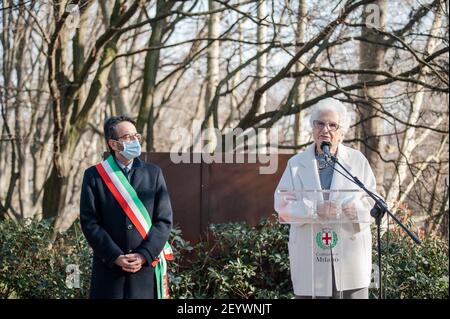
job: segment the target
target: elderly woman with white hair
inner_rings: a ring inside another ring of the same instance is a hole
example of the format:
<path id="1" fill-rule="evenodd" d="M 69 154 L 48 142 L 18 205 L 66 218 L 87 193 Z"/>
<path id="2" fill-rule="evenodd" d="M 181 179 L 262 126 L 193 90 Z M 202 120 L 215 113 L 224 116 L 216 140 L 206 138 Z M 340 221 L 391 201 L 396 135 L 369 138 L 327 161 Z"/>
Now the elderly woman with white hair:
<path id="1" fill-rule="evenodd" d="M 374 175 L 367 160 L 361 152 L 343 145 L 344 134 L 349 127 L 349 119 L 345 106 L 339 101 L 331 98 L 327 98 L 314 105 L 310 117 L 310 121 L 314 143 L 290 159 L 274 194 L 275 209 L 282 220 L 284 214 L 290 214 L 289 209 L 295 209 L 296 213 L 303 214 L 302 209 L 307 210 L 305 205 L 289 206 L 292 202 L 286 194 L 291 193 L 291 198 L 301 202 L 298 196 L 305 190 L 347 190 L 358 188 L 349 179 L 335 171 L 334 167 L 345 173 L 326 158 L 321 146 L 324 142 L 330 146 L 330 153 L 353 175 L 357 176 L 365 185 L 369 189 L 375 191 L 376 183 Z M 354 227 L 352 231 L 342 234 L 340 240 L 342 247 L 346 250 L 341 258 L 333 258 L 333 250 L 328 250 L 331 254 L 331 258 L 322 258 L 313 254 L 317 229 L 317 225 L 309 223 L 292 223 L 290 227 L 289 241 L 288 245 L 291 271 L 291 277 L 296 298 L 309 298 L 314 297 L 325 298 L 367 299 L 371 277 L 372 263 L 371 249 L 372 243 L 370 225 L 364 223 L 365 227 Z M 364 214 L 370 219 L 370 202 L 366 202 L 339 206 L 342 214 L 350 218 Z M 317 214 L 321 217 L 330 218 L 337 211 L 336 207 L 329 206 L 325 209 L 317 207 Z M 314 278 L 320 278 L 321 283 L 312 288 L 311 282 L 314 273 Z"/>

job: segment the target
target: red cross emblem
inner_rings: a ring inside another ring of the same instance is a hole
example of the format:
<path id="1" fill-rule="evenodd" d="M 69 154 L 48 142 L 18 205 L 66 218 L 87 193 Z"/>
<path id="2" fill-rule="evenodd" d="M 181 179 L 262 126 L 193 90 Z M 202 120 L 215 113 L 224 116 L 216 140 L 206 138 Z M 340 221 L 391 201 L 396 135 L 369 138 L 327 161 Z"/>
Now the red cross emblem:
<path id="1" fill-rule="evenodd" d="M 330 243 L 328 242 L 332 240 L 332 237 L 330 232 L 323 232 L 322 235 L 322 242 L 327 246 L 329 246 Z"/>

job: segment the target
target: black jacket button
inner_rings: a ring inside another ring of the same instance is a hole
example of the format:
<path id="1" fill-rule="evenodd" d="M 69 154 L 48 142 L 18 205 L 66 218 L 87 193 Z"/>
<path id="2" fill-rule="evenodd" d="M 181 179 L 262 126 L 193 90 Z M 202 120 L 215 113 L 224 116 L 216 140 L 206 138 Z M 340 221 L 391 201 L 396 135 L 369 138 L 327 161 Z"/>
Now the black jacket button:
<path id="1" fill-rule="evenodd" d="M 133 227 L 132 223 L 131 225 L 130 223 L 127 227 L 128 230 L 131 230 Z"/>

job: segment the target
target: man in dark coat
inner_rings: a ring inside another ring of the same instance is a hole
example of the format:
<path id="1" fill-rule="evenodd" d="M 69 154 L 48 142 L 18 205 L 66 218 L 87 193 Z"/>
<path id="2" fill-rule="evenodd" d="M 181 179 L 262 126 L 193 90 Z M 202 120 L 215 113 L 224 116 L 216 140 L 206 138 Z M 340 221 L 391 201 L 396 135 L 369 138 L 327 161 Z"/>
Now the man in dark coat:
<path id="1" fill-rule="evenodd" d="M 161 169 L 157 166 L 139 160 L 141 135 L 136 132 L 135 123 L 131 118 L 124 116 L 109 117 L 105 122 L 104 129 L 105 138 L 110 151 L 118 165 L 122 170 L 150 215 L 152 225 L 145 241 L 121 207 L 102 179 L 95 166 L 88 168 L 85 172 L 82 186 L 80 202 L 80 219 L 83 232 L 89 244 L 93 250 L 93 256 L 90 298 L 126 299 L 131 298 L 148 299 L 157 298 L 156 292 L 155 269 L 151 263 L 157 259 L 169 237 L 172 224 L 172 211 L 169 196 Z"/>

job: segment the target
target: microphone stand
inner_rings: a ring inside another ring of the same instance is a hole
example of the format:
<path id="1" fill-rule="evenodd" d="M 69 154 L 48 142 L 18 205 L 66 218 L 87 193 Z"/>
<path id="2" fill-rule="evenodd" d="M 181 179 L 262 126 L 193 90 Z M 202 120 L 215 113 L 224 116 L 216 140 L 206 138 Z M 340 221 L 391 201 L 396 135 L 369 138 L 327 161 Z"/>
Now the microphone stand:
<path id="1" fill-rule="evenodd" d="M 339 165 L 351 178 L 350 180 L 357 185 L 369 195 L 375 202 L 374 206 L 370 212 L 371 216 L 375 219 L 377 227 L 377 246 L 378 256 L 379 278 L 379 299 L 383 299 L 382 284 L 382 266 L 381 261 L 382 257 L 381 250 L 381 221 L 385 213 L 388 213 L 394 220 L 412 239 L 416 244 L 420 245 L 421 241 L 399 220 L 391 213 L 385 201 L 380 197 L 371 191 L 367 189 L 363 183 L 355 176 L 352 175 L 338 160 L 335 156 L 325 151 L 325 158 L 331 159 L 331 161 Z M 330 165 L 334 170 L 345 176 L 343 173 L 338 170 L 332 165 Z"/>

